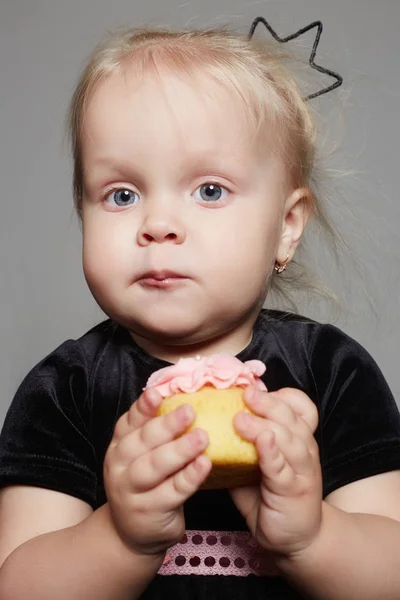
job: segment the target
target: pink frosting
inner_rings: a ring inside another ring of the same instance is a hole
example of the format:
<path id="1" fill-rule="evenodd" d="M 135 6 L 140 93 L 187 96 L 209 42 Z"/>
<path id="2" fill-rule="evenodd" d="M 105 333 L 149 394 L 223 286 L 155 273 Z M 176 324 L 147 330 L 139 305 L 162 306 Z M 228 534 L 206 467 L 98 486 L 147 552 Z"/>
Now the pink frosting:
<path id="1" fill-rule="evenodd" d="M 174 365 L 159 370 L 153 373 L 148 380 L 146 388 L 155 387 L 164 398 L 181 392 L 190 393 L 197 391 L 207 384 L 219 389 L 225 389 L 233 386 L 244 387 L 255 384 L 260 390 L 267 390 L 260 377 L 266 370 L 266 366 L 260 360 L 252 360 L 244 362 L 229 354 L 217 354 L 210 357 L 194 358 L 182 358 Z"/>

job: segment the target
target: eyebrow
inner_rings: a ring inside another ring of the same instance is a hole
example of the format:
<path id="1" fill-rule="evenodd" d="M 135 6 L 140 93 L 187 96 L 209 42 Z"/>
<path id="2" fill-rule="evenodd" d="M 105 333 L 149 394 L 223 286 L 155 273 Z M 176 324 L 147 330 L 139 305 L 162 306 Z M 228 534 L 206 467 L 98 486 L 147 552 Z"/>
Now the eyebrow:
<path id="1" fill-rule="evenodd" d="M 211 150 L 185 153 L 188 155 L 181 161 L 186 163 L 190 166 L 209 161 L 213 163 L 221 159 L 221 151 L 217 149 L 210 151 Z M 125 168 L 129 169 L 130 165 L 134 163 L 125 159 L 126 158 L 110 155 L 102 154 L 94 159 L 94 165 L 116 165 L 119 169 L 121 164 L 123 169 Z M 232 161 L 236 164 L 243 164 L 242 160 L 232 158 L 230 153 L 229 159 L 222 159 L 228 163 Z"/>
<path id="2" fill-rule="evenodd" d="M 225 177 L 229 176 L 239 181 L 243 180 L 250 170 L 250 165 L 245 164 L 240 160 L 232 157 L 228 158 L 222 158 L 218 152 L 202 152 L 200 153 L 193 153 L 183 159 L 178 170 L 181 173 L 194 172 L 198 171 L 200 176 L 200 171 L 220 173 L 220 176 Z M 140 170 L 135 162 L 109 155 L 104 154 L 94 159 L 89 173 L 87 169 L 84 170 L 85 181 L 96 180 L 100 177 L 132 177 L 140 181 L 144 178 L 140 175 Z M 106 176 L 101 173 L 97 173 L 104 167 L 106 170 Z"/>

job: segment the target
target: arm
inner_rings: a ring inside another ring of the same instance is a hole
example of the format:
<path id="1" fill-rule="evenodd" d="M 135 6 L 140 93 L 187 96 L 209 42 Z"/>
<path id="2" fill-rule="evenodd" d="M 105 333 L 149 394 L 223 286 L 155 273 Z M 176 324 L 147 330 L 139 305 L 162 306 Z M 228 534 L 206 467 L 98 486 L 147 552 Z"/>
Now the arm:
<path id="1" fill-rule="evenodd" d="M 400 513 L 398 497 L 400 497 L 400 472 L 390 472 L 352 483 L 330 494 L 323 503 L 321 528 L 319 534 L 311 545 L 303 551 L 290 557 L 282 558 L 276 563 L 283 575 L 308 598 L 316 600 L 374 600 L 381 598 L 388 600 L 397 600 L 400 596 Z"/>
<path id="2" fill-rule="evenodd" d="M 287 580 L 310 600 L 397 600 L 400 596 L 400 472 L 387 470 L 379 475 L 359 479 L 334 491 L 322 501 L 322 477 L 318 450 L 313 434 L 317 420 L 315 408 L 301 391 L 282 389 L 273 393 L 245 394 L 245 400 L 255 414 L 246 420 L 238 413 L 235 424 L 240 434 L 256 444 L 262 476 L 261 486 L 230 490 L 231 496 L 260 545 L 275 555 L 276 565 Z M 372 470 L 377 465 L 382 468 L 376 451 L 369 455 Z M 391 447 L 397 462 L 399 448 L 398 437 L 393 437 Z M 387 447 L 383 449 L 385 459 L 389 462 Z"/>
<path id="3" fill-rule="evenodd" d="M 0 569 L 0 599 L 5 600 L 84 600 L 132 600 L 139 598 L 156 574 L 162 563 L 163 555 L 155 556 L 137 555 L 122 543 L 113 526 L 108 505 L 104 505 L 95 511 L 81 501 L 66 495 L 42 489 L 12 486 L 1 491 L 0 555 L 5 561 Z M 21 513 L 21 507 L 30 508 Z M 30 516 L 26 524 L 26 514 Z M 74 524 L 67 526 L 66 521 Z"/>
<path id="4" fill-rule="evenodd" d="M 148 389 L 118 421 L 104 461 L 104 478 L 108 503 L 79 520 L 76 513 L 77 498 L 40 488 L 36 490 L 32 501 L 32 488 L 26 487 L 5 489 L 0 496 L 0 556 L 9 556 L 0 570 L 0 600 L 96 600 L 133 600 L 141 595 L 161 567 L 166 550 L 180 540 L 185 529 L 183 503 L 195 493 L 210 471 L 212 462 L 202 455 L 208 441 L 207 435 L 197 431 L 185 433 L 196 416 L 191 406 L 180 407 L 168 415 L 153 418 L 162 399 L 156 391 Z M 65 515 L 65 509 L 69 511 L 68 520 Z M 65 524 L 69 519 L 71 526 Z"/>

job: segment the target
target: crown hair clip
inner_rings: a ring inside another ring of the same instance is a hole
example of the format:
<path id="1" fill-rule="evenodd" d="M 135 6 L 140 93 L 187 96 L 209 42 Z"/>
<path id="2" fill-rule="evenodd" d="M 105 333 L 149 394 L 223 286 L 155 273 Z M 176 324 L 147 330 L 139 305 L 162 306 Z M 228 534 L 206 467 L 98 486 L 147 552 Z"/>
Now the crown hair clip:
<path id="1" fill-rule="evenodd" d="M 312 29 L 317 27 L 317 31 L 313 46 L 309 60 L 309 65 L 314 69 L 324 74 L 326 74 L 337 80 L 334 83 L 324 88 L 305 97 L 304 100 L 307 101 L 329 92 L 341 86 L 343 82 L 343 78 L 337 73 L 324 67 L 315 63 L 314 60 L 322 32 L 323 28 L 323 25 L 321 21 L 315 21 L 292 34 L 284 38 L 280 37 L 266 20 L 262 17 L 256 17 L 253 22 L 250 29 L 248 38 L 251 39 L 259 23 L 262 23 L 270 33 L 275 40 L 281 43 L 286 43 L 298 37 Z"/>

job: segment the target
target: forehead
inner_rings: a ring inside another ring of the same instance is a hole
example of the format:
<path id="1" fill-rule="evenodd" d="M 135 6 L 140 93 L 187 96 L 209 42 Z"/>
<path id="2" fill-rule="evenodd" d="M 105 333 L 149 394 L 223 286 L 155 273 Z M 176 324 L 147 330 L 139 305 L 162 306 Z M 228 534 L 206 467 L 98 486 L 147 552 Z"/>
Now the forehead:
<path id="1" fill-rule="evenodd" d="M 120 151 L 127 145 L 131 147 L 133 140 L 140 144 L 142 153 L 151 152 L 166 143 L 170 146 L 170 152 L 183 149 L 190 153 L 194 149 L 220 152 L 224 150 L 234 153 L 253 152 L 254 146 L 249 118 L 244 101 L 230 90 L 204 74 L 198 73 L 180 77 L 167 71 L 161 73 L 145 72 L 138 75 L 133 68 L 128 67 L 113 73 L 98 84 L 87 104 L 83 120 L 82 135 L 83 153 L 86 149 L 91 152 L 106 145 Z"/>

